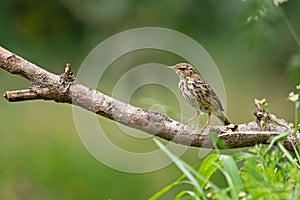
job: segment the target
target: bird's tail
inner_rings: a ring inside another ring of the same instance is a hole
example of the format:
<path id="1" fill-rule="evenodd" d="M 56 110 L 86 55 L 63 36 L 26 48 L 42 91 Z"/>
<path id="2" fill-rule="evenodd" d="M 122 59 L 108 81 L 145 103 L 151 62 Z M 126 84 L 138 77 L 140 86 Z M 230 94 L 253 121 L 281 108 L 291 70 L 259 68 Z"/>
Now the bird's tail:
<path id="1" fill-rule="evenodd" d="M 225 125 L 227 125 L 231 124 L 227 117 L 226 116 L 222 114 L 222 115 L 216 117 Z"/>

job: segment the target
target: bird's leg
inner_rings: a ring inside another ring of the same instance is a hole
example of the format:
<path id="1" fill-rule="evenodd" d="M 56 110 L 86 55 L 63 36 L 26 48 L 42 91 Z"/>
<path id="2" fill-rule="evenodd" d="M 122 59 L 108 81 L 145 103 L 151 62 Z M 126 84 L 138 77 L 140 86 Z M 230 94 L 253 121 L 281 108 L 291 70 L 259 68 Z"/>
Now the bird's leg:
<path id="1" fill-rule="evenodd" d="M 200 112 L 198 111 L 196 111 L 196 113 L 192 118 L 187 121 L 187 123 L 192 121 L 199 116 Z"/>
<path id="2" fill-rule="evenodd" d="M 210 124 L 211 113 L 209 111 L 206 123 L 202 126 L 200 134 L 201 133 L 202 133 L 206 127 Z"/>

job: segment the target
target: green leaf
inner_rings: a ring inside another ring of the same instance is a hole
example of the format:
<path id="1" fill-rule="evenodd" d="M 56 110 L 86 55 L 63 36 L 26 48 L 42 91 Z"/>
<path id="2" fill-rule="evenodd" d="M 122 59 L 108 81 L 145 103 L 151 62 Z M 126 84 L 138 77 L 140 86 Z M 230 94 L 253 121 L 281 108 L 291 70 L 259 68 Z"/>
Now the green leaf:
<path id="1" fill-rule="evenodd" d="M 183 183 L 187 183 L 185 181 L 181 181 L 185 178 L 185 175 L 180 176 L 175 182 L 174 182 L 168 185 L 154 194 L 154 195 L 149 198 L 149 200 L 155 200 L 157 199 L 167 192 L 175 186 Z"/>
<path id="2" fill-rule="evenodd" d="M 236 162 L 237 162 L 249 159 L 254 157 L 254 155 L 249 153 L 239 153 L 232 155 L 232 156 L 235 161 Z"/>
<path id="3" fill-rule="evenodd" d="M 221 155 L 220 158 L 223 167 L 222 167 L 216 163 L 215 164 L 220 170 L 224 175 L 228 183 L 230 190 L 231 198 L 234 199 L 238 199 L 238 194 L 242 191 L 243 187 L 243 183 L 240 176 L 238 168 L 232 156 L 225 155 Z"/>
<path id="4" fill-rule="evenodd" d="M 211 155 L 207 156 L 201 164 L 201 165 L 198 171 L 204 178 L 208 180 L 212 175 L 212 174 L 219 168 L 211 163 L 217 162 L 215 163 L 220 163 L 219 159 L 219 155 L 215 154 L 209 154 Z M 200 186 L 203 188 L 206 183 L 205 181 L 201 180 L 199 180 Z"/>
<path id="5" fill-rule="evenodd" d="M 284 144 L 278 143 L 278 146 L 282 152 L 286 155 L 287 159 L 291 162 L 292 165 L 299 168 L 299 166 L 296 162 L 293 157 L 290 153 L 283 145 Z"/>
<path id="6" fill-rule="evenodd" d="M 154 138 L 153 139 L 156 144 L 176 165 L 185 175 L 190 181 L 191 183 L 195 188 L 197 192 L 203 199 L 207 199 L 204 193 L 204 192 L 197 181 L 197 180 L 189 170 L 188 167 L 190 166 L 188 165 L 183 161 L 182 161 L 168 150 L 160 141 Z"/>
<path id="7" fill-rule="evenodd" d="M 186 190 L 182 191 L 175 197 L 175 200 L 180 200 L 181 198 L 182 197 L 187 194 L 188 195 L 192 197 L 194 197 L 192 198 L 196 200 L 200 200 L 200 199 L 194 192 Z"/>
<path id="8" fill-rule="evenodd" d="M 292 146 L 295 154 L 298 161 L 299 163 L 300 161 L 299 148 L 300 146 L 298 145 L 297 144 L 298 148 L 298 150 L 292 142 L 291 144 Z"/>
<path id="9" fill-rule="evenodd" d="M 272 138 L 271 142 L 268 147 L 266 153 L 271 149 L 275 142 L 281 141 L 290 135 L 292 132 L 288 131 L 289 132 L 285 132 L 279 135 L 274 137 L 275 138 Z"/>

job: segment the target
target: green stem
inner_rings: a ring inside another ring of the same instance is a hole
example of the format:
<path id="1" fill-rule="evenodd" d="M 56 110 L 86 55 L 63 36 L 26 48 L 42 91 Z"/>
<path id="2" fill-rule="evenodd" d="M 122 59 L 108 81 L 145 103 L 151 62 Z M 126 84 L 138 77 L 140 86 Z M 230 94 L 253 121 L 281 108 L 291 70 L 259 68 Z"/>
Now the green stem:
<path id="1" fill-rule="evenodd" d="M 300 40 L 291 24 L 290 23 L 288 19 L 284 13 L 285 12 L 282 12 L 280 8 L 278 6 L 274 6 L 278 9 L 277 10 L 280 14 L 289 30 L 293 37 L 300 49 Z"/>
<path id="2" fill-rule="evenodd" d="M 299 100 L 298 102 L 297 100 L 295 103 L 295 122 L 294 127 L 297 128 L 298 124 L 298 112 L 300 104 Z"/>

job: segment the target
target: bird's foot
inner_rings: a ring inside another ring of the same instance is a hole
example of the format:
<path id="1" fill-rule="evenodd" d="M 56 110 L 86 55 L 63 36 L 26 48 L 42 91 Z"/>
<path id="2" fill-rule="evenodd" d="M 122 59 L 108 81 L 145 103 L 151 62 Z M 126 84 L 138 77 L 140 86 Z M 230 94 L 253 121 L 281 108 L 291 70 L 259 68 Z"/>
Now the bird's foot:
<path id="1" fill-rule="evenodd" d="M 200 133 L 201 135 L 203 133 L 206 128 L 208 128 L 208 126 L 210 125 L 207 124 L 203 125 L 202 128 L 200 124 L 199 127 L 201 127 Z"/>

